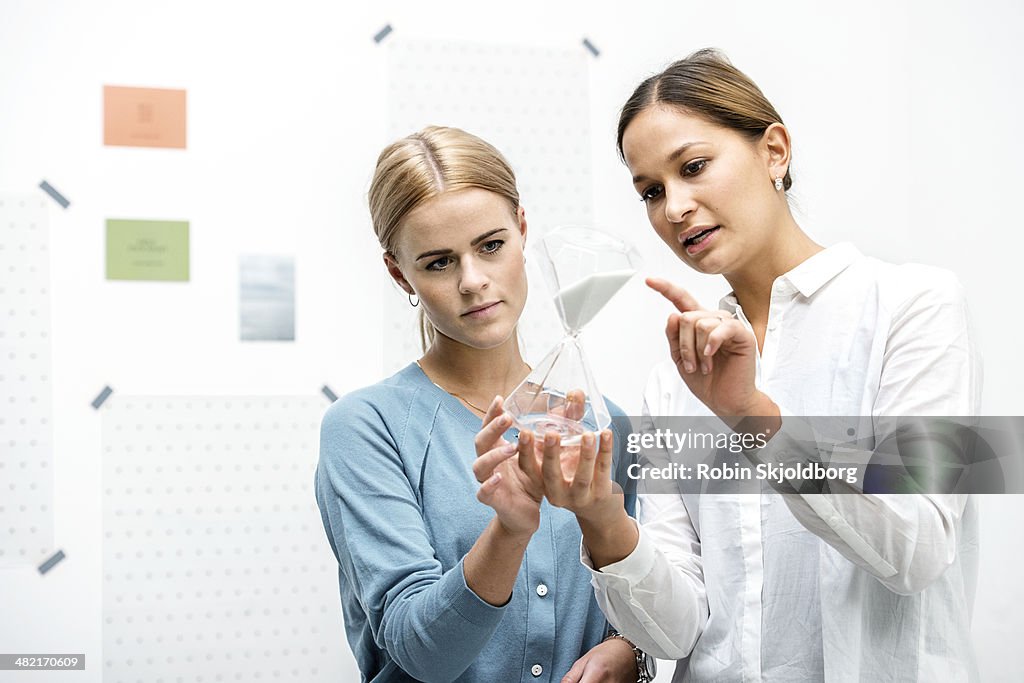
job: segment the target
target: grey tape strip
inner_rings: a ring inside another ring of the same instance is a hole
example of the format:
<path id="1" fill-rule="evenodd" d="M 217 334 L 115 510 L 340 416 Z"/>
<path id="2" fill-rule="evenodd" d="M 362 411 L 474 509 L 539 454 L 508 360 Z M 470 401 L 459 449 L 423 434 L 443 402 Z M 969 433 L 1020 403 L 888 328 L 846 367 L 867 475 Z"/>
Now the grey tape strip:
<path id="1" fill-rule="evenodd" d="M 112 389 L 108 386 L 105 386 L 98 396 L 93 400 L 91 405 L 95 409 L 99 409 L 101 406 L 112 393 Z"/>
<path id="2" fill-rule="evenodd" d="M 584 37 L 582 43 L 587 50 L 591 52 L 594 57 L 598 57 L 600 55 L 600 51 L 598 49 L 588 38 Z"/>
<path id="3" fill-rule="evenodd" d="M 37 568 L 40 574 L 45 574 L 53 568 L 54 566 L 65 558 L 65 554 L 62 549 L 58 551 Z"/>
<path id="4" fill-rule="evenodd" d="M 321 391 L 332 403 L 338 400 L 338 396 L 326 385 L 324 385 Z"/>
<path id="5" fill-rule="evenodd" d="M 374 42 L 378 44 L 392 32 L 392 26 L 389 24 L 387 24 L 382 28 L 375 34 L 373 38 Z"/>
<path id="6" fill-rule="evenodd" d="M 40 183 L 39 187 L 49 194 L 54 200 L 62 206 L 62 208 L 67 209 L 70 203 L 65 197 L 45 180 Z"/>

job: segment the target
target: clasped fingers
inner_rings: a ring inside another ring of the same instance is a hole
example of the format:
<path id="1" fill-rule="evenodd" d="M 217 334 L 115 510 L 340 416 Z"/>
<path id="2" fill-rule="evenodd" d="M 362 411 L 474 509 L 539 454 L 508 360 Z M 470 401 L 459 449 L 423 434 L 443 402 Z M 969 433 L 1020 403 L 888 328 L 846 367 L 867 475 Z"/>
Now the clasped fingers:
<path id="1" fill-rule="evenodd" d="M 474 462 L 472 467 L 475 478 L 478 482 L 483 483 L 492 476 L 496 468 L 515 454 L 517 450 L 517 445 L 512 443 L 502 441 L 501 445 L 479 456 Z"/>
<path id="2" fill-rule="evenodd" d="M 505 443 L 501 436 L 512 424 L 512 418 L 507 413 L 503 413 L 503 400 L 501 396 L 496 396 L 484 416 L 482 427 L 475 437 L 474 442 L 476 452 L 479 457 L 491 450 L 501 443 Z"/>
<path id="3" fill-rule="evenodd" d="M 613 442 L 610 430 L 605 430 L 601 435 L 599 447 L 596 434 L 589 432 L 583 435 L 578 446 L 562 447 L 558 435 L 548 434 L 544 442 L 541 469 L 545 494 L 551 504 L 577 512 L 587 508 L 611 491 L 610 476 Z"/>

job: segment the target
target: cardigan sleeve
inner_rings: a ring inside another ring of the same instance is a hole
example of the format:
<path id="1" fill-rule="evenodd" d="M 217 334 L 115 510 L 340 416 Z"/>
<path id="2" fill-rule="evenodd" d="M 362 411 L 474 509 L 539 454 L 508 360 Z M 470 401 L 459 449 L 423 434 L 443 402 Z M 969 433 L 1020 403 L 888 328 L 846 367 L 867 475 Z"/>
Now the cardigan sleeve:
<path id="1" fill-rule="evenodd" d="M 320 457 L 315 479 L 316 498 L 331 547 L 367 618 L 374 640 L 406 673 L 420 680 L 452 681 L 468 668 L 492 636 L 504 613 L 504 607 L 495 607 L 480 599 L 466 584 L 462 561 L 445 572 L 437 559 L 428 534 L 416 492 L 405 471 L 399 448 L 403 420 L 389 411 L 387 420 L 373 401 L 353 394 L 335 403 L 324 417 L 321 429 Z"/>

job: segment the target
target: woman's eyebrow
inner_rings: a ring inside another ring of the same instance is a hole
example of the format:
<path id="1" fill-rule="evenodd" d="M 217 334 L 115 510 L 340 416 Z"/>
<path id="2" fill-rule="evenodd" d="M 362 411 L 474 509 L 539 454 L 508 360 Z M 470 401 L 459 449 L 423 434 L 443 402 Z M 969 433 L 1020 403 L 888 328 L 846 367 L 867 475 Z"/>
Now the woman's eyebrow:
<path id="1" fill-rule="evenodd" d="M 685 153 L 690 147 L 706 144 L 708 144 L 702 141 L 694 141 L 683 144 L 667 156 L 667 162 L 673 162 Z"/>
<path id="2" fill-rule="evenodd" d="M 496 234 L 507 230 L 507 228 L 496 228 L 481 235 L 476 238 L 471 242 L 471 246 L 475 246 L 482 241 Z"/>
<path id="3" fill-rule="evenodd" d="M 672 163 L 686 152 L 690 148 L 696 146 L 703 145 L 708 143 L 701 141 L 695 141 L 691 142 L 685 143 L 677 148 L 666 157 L 666 163 Z M 637 175 L 633 177 L 633 183 L 636 184 L 646 179 L 646 177 L 642 175 Z"/>
<path id="4" fill-rule="evenodd" d="M 418 256 L 415 260 L 417 261 L 428 257 L 448 254 L 453 251 L 450 249 L 439 249 L 425 252 Z"/>
<path id="5" fill-rule="evenodd" d="M 498 233 L 503 232 L 508 230 L 508 228 L 496 228 L 481 235 L 473 239 L 470 246 L 475 246 L 484 240 Z M 428 257 L 451 254 L 453 250 L 449 248 L 443 249 L 431 250 L 418 255 L 415 261 Z"/>

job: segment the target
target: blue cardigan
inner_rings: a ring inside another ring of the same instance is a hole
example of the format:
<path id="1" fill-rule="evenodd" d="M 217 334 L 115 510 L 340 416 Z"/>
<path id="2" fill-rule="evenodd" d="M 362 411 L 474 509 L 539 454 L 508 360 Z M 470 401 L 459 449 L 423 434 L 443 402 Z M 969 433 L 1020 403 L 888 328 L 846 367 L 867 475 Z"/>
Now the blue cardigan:
<path id="1" fill-rule="evenodd" d="M 316 497 L 328 539 L 339 564 L 339 583 L 347 637 L 365 681 L 382 682 L 405 681 L 559 681 L 574 661 L 603 639 L 607 624 L 593 597 L 588 572 L 579 562 L 580 531 L 572 513 L 542 503 L 540 527 L 530 541 L 509 602 L 499 608 L 482 601 L 466 584 L 462 560 L 495 513 L 475 498 L 479 486 L 470 469 L 475 456 L 473 440 L 482 420 L 435 385 L 414 362 L 387 380 L 342 397 L 327 411 L 322 424 L 319 462 L 315 478 Z M 609 402 L 616 442 L 613 476 L 627 491 L 625 442 L 629 427 L 620 409 Z M 633 515 L 634 496 L 625 496 L 627 511 Z"/>

